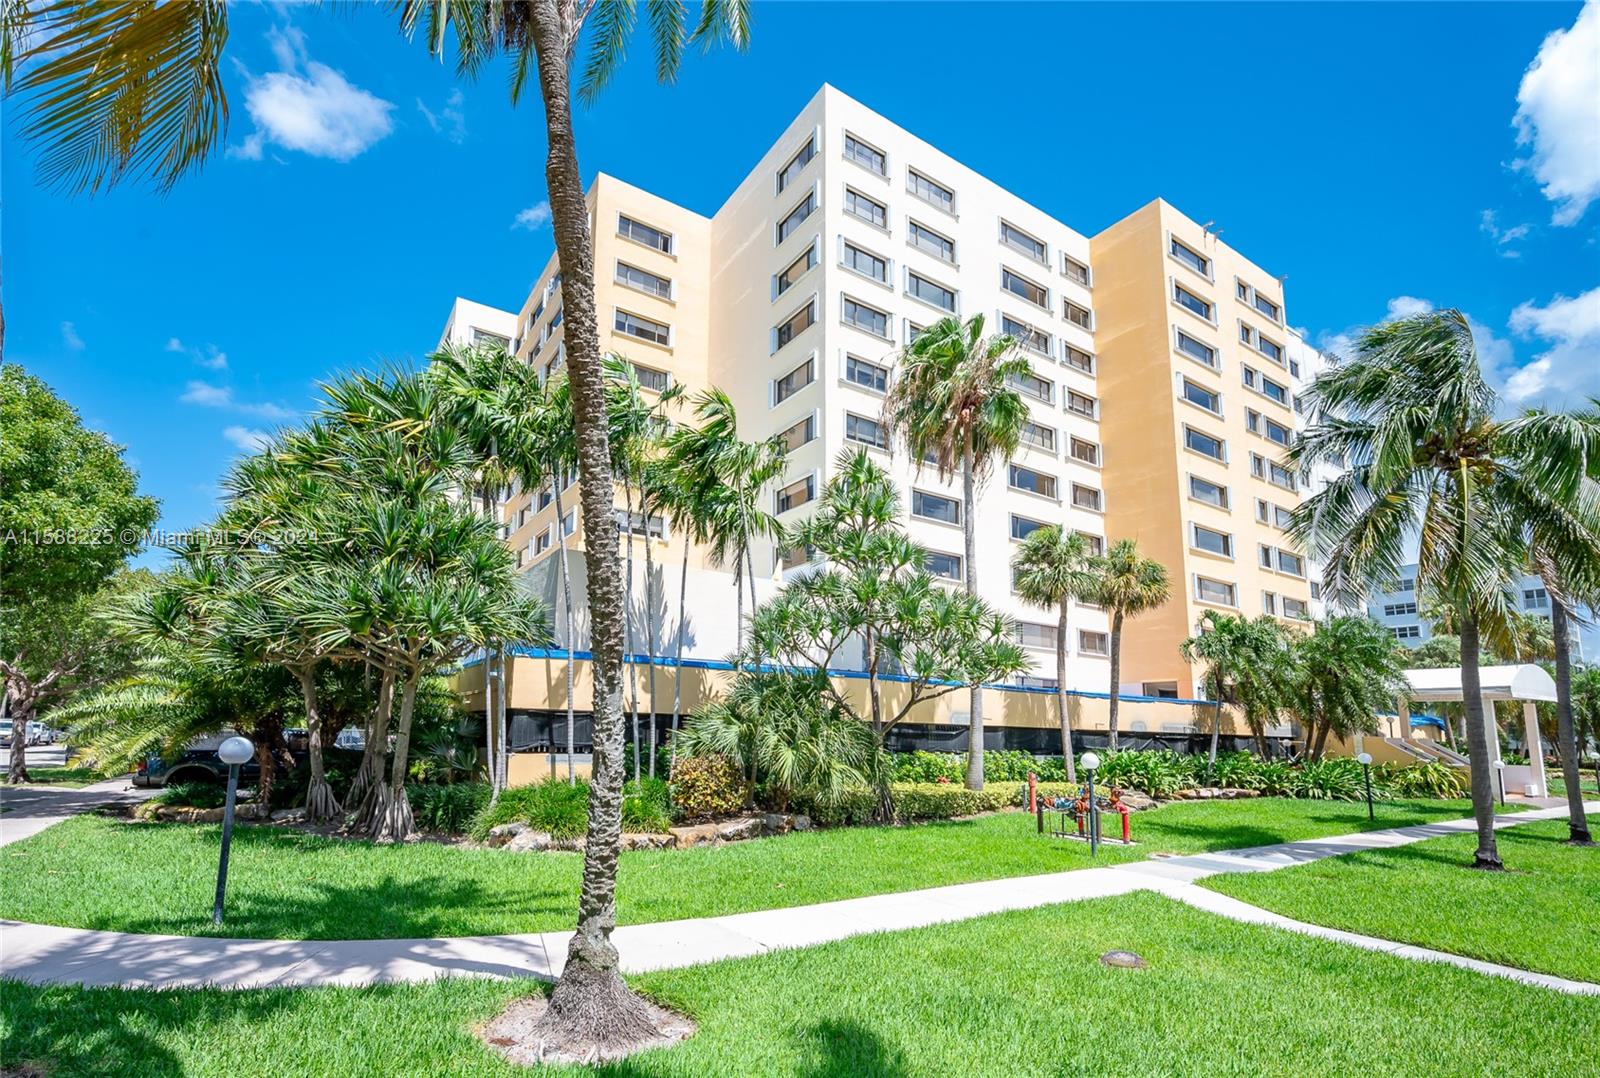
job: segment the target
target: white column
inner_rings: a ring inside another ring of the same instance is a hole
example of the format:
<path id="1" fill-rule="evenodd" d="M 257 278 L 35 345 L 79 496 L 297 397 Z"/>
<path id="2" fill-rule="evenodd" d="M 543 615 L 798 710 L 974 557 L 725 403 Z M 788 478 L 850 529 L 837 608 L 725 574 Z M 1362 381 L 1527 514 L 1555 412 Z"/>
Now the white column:
<path id="1" fill-rule="evenodd" d="M 1484 715 L 1484 726 L 1489 758 L 1486 762 L 1491 776 L 1496 776 L 1494 761 L 1501 758 L 1498 728 L 1494 703 L 1486 693 L 1479 698 Z M 1496 795 L 1499 795 L 1499 779 L 1495 778 Z"/>
<path id="2" fill-rule="evenodd" d="M 1536 706 L 1533 701 L 1524 701 L 1523 706 L 1526 745 L 1534 781 L 1539 787 L 1540 796 L 1549 796 L 1549 789 L 1546 777 L 1544 759 Z"/>
<path id="3" fill-rule="evenodd" d="M 1411 731 L 1408 700 L 1402 699 L 1398 703 L 1398 735 L 1402 740 L 1411 741 Z"/>

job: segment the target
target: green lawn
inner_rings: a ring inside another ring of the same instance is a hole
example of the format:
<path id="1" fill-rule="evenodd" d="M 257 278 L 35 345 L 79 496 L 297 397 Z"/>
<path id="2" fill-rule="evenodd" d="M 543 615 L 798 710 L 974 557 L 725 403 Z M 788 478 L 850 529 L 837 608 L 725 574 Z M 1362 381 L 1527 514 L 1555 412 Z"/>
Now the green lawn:
<path id="1" fill-rule="evenodd" d="M 804 1075 L 809 1076 L 1172 1074 L 1482 1075 L 1498 1060 L 1529 1076 L 1592 1074 L 1600 999 L 1569 997 L 1448 967 L 1414 962 L 1217 918 L 1148 893 L 1008 914 L 636 978 L 638 986 L 698 1019 L 700 1032 L 683 1044 L 600 1070 L 618 1076 Z M 448 981 L 429 985 L 349 989 L 163 992 L 0 986 L 0 1066 L 42 1063 L 52 1078 L 100 1074 L 249 1076 L 371 1074 L 509 1075 L 530 1073 L 504 1064 L 469 1033 L 516 994 L 540 990 L 526 982 Z M 1096 956 L 1120 948 L 1136 949 L 1151 965 L 1139 971 L 1105 968 Z"/>
<path id="2" fill-rule="evenodd" d="M 1207 887 L 1297 919 L 1575 979 L 1600 981 L 1600 849 L 1566 846 L 1567 822 L 1559 820 L 1528 824 L 1496 833 L 1499 851 L 1508 873 L 1483 873 L 1466 868 L 1476 844 L 1475 834 L 1456 835 L 1391 849 L 1358 852 L 1271 873 L 1218 876 L 1202 881 Z M 1600 817 L 1590 817 L 1590 829 L 1600 829 Z"/>
<path id="3" fill-rule="evenodd" d="M 103 781 L 109 777 L 86 767 L 29 767 L 30 785 L 47 785 L 66 788 L 79 788 Z"/>
<path id="4" fill-rule="evenodd" d="M 392 847 L 318 838 L 290 830 L 252 826 L 235 829 L 226 922 L 219 931 L 210 923 L 219 827 L 178 824 L 136 825 L 85 815 L 0 851 L 0 916 L 24 921 L 135 932 L 275 938 L 378 938 L 497 934 L 568 928 L 573 924 L 581 862 L 578 854 L 521 854 L 452 848 L 429 843 Z M 1038 836 L 1032 816 L 1014 812 L 952 822 L 900 828 L 855 828 L 805 833 L 711 848 L 623 854 L 619 886 L 619 920 L 636 923 L 707 916 L 1084 867 L 1091 862 L 1084 844 Z M 1108 864 L 1161 852 L 1190 852 L 1255 845 L 1465 816 L 1465 802 L 1399 802 L 1380 805 L 1376 822 L 1368 823 L 1365 804 L 1270 799 L 1213 802 L 1180 802 L 1134 816 L 1135 848 L 1103 847 L 1099 863 Z"/>

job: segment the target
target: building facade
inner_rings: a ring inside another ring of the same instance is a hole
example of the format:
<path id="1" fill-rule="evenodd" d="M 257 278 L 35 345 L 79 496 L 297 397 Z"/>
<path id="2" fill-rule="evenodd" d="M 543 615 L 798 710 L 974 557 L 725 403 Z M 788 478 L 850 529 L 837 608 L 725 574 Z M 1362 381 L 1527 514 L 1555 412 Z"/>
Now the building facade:
<path id="1" fill-rule="evenodd" d="M 1416 564 L 1408 564 L 1401 568 L 1398 578 L 1390 590 L 1375 592 L 1368 597 L 1366 612 L 1390 631 L 1400 643 L 1414 648 L 1433 636 L 1433 625 L 1420 609 L 1416 581 Z M 1543 581 L 1537 575 L 1525 575 L 1515 582 L 1509 591 L 1514 607 L 1523 614 L 1551 619 L 1550 599 Z M 1583 634 L 1575 627 L 1573 637 L 1581 649 Z"/>

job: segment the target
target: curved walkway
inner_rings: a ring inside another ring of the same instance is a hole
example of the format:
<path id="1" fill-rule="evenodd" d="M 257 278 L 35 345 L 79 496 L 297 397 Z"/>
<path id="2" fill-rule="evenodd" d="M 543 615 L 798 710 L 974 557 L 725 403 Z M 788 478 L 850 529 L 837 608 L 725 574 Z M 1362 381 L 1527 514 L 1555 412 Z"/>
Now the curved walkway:
<path id="1" fill-rule="evenodd" d="M 1222 916 L 1334 940 L 1411 959 L 1445 963 L 1570 994 L 1600 995 L 1600 986 L 1299 922 L 1193 885 L 1195 881 L 1218 873 L 1268 871 L 1364 849 L 1394 847 L 1474 829 L 1473 820 L 1466 819 L 1245 849 L 982 882 L 708 918 L 617 927 L 613 935 L 627 973 L 686 966 L 823 943 L 868 933 L 910 929 L 1006 911 L 1150 890 Z M 445 976 L 529 976 L 553 980 L 563 965 L 571 932 L 435 939 L 332 941 L 253 940 L 143 935 L 55 927 L 0 920 L 0 975 L 35 984 L 63 983 L 93 986 L 252 988 L 426 981 Z M 1562 807 L 1497 817 L 1497 829 L 1566 816 Z M 1600 813 L 1600 801 L 1585 808 Z"/>

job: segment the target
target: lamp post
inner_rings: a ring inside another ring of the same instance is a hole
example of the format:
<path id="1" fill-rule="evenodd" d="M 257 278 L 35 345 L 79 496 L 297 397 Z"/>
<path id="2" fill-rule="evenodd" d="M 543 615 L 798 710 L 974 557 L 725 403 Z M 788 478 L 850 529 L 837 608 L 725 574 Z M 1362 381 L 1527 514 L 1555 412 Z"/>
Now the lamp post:
<path id="1" fill-rule="evenodd" d="M 225 802 L 218 875 L 212 918 L 214 924 L 222 924 L 223 908 L 237 788 L 240 766 L 252 758 L 254 751 L 253 743 L 245 737 L 235 736 L 225 740 L 217 749 L 217 755 L 222 762 L 228 765 L 228 777 Z"/>
<path id="2" fill-rule="evenodd" d="M 1364 782 L 1367 805 L 1369 812 L 1369 821 L 1375 819 L 1370 774 L 1370 766 L 1372 762 L 1372 754 L 1365 752 L 1360 752 L 1356 758 L 1363 768 Z"/>
<path id="3" fill-rule="evenodd" d="M 1089 839 L 1092 858 L 1097 855 L 1099 839 L 1099 815 L 1096 806 L 1094 788 L 1095 773 L 1101 760 L 1095 752 L 1085 752 L 1080 760 L 1087 774 L 1087 801 L 1089 817 Z"/>
<path id="4" fill-rule="evenodd" d="M 1494 761 L 1499 789 L 1499 801 L 1501 806 L 1504 807 L 1506 802 L 1505 797 L 1504 769 L 1506 765 L 1503 759 L 1498 758 Z"/>

